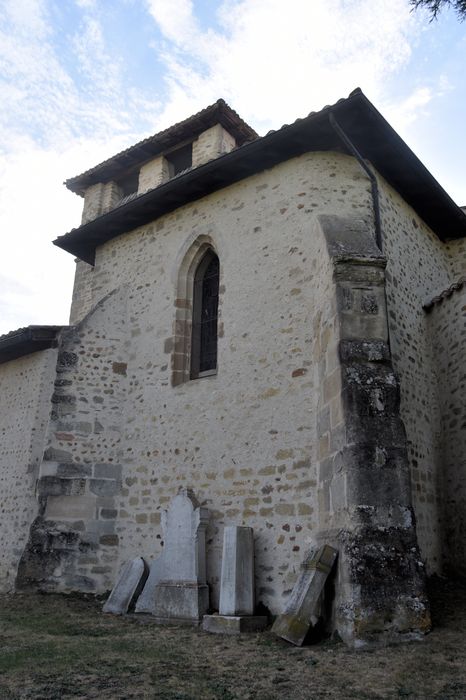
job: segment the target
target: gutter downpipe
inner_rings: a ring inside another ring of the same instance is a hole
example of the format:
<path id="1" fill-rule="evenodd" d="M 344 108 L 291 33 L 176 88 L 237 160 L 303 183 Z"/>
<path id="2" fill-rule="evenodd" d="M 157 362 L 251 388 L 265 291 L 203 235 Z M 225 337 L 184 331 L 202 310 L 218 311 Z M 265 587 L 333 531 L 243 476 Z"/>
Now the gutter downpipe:
<path id="1" fill-rule="evenodd" d="M 379 193 L 377 180 L 374 173 L 369 167 L 356 147 L 336 120 L 332 112 L 329 112 L 329 123 L 340 138 L 358 162 L 361 167 L 367 175 L 371 182 L 371 187 L 373 207 L 375 231 L 375 241 L 381 252 L 383 252 L 383 237 L 381 225 Z"/>

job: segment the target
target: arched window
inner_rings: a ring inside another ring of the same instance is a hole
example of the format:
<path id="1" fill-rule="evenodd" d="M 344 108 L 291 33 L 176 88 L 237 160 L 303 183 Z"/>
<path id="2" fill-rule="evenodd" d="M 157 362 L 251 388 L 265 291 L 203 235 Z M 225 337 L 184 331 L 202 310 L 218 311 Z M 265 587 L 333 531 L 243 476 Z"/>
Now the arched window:
<path id="1" fill-rule="evenodd" d="M 219 259 L 213 250 L 209 248 L 199 263 L 194 275 L 192 318 L 191 361 L 191 368 L 190 375 L 192 379 L 215 372 L 217 365 L 217 334 L 218 312 L 219 278 Z"/>

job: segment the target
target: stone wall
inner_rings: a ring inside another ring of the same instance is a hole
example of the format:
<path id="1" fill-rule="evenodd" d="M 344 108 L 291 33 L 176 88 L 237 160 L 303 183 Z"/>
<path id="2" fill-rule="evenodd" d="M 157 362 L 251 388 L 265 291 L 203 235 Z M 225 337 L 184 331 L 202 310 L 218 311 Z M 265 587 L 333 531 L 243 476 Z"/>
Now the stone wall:
<path id="1" fill-rule="evenodd" d="M 122 469 L 121 461 L 126 451 L 121 443 L 126 380 L 125 348 L 126 292 L 124 287 L 100 302 L 78 326 L 63 331 L 59 348 L 54 389 L 50 405 L 50 419 L 38 484 L 39 511 L 31 527 L 29 541 L 21 560 L 18 573 L 18 587 L 38 586 L 43 590 L 62 590 L 101 591 L 112 587 L 114 581 L 117 549 L 116 519 L 119 502 L 115 500 L 121 489 Z"/>
<path id="2" fill-rule="evenodd" d="M 37 501 L 35 497 L 35 485 L 43 450 L 43 444 L 47 424 L 56 363 L 56 350 L 50 349 L 0 364 L 0 526 L 0 593 L 13 590 L 18 563 L 28 537 L 29 527 L 37 512 Z"/>
<path id="3" fill-rule="evenodd" d="M 92 220 L 114 208 L 122 196 L 122 192 L 119 186 L 116 182 L 110 181 L 103 183 L 97 183 L 86 189 L 85 193 L 82 220 L 82 225 Z"/>
<path id="4" fill-rule="evenodd" d="M 167 160 L 164 156 L 160 155 L 144 164 L 140 169 L 138 183 L 138 194 L 142 194 L 158 186 L 169 179 L 169 168 Z"/>
<path id="5" fill-rule="evenodd" d="M 384 639 L 412 638 L 413 634 L 425 633 L 430 627 L 430 616 L 425 590 L 425 574 L 418 548 L 412 502 L 405 430 L 400 415 L 400 391 L 390 356 L 384 270 L 386 261 L 375 243 L 373 227 L 357 219 L 332 215 L 317 217 L 324 234 L 333 267 L 334 290 L 330 297 L 333 301 L 330 316 L 335 321 L 327 328 L 328 348 L 319 365 L 324 375 L 319 399 L 318 422 L 325 431 L 320 440 L 318 491 L 321 497 L 319 542 L 333 544 L 339 553 L 333 621 L 334 628 L 346 642 L 357 646 Z"/>
<path id="6" fill-rule="evenodd" d="M 198 138 L 193 143 L 193 167 L 206 163 L 222 154 L 230 152 L 236 145 L 234 137 L 225 130 L 220 124 L 217 124 L 200 134 Z"/>
<path id="7" fill-rule="evenodd" d="M 83 319 L 86 314 L 90 312 L 93 307 L 93 277 L 94 267 L 83 261 L 76 259 L 75 277 L 72 298 L 69 321 L 70 325 L 74 325 Z"/>
<path id="8" fill-rule="evenodd" d="M 452 281 L 456 281 L 461 277 L 466 276 L 466 238 L 460 238 L 462 239 L 448 241 L 446 248 L 448 252 L 450 264 Z"/>
<path id="9" fill-rule="evenodd" d="M 442 495 L 441 418 L 436 389 L 436 360 L 433 351 L 424 304 L 434 290 L 447 288 L 452 278 L 451 265 L 446 246 L 386 182 L 379 178 L 384 249 L 387 258 L 386 285 L 391 350 L 394 366 L 401 382 L 401 413 L 407 432 L 414 505 L 420 546 L 430 572 L 440 572 L 442 565 Z"/>
<path id="10" fill-rule="evenodd" d="M 466 284 L 440 298 L 427 309 L 429 328 L 436 361 L 437 375 L 437 383 L 436 387 L 441 410 L 441 451 L 443 471 L 443 506 L 445 527 L 444 540 L 444 559 L 447 572 L 466 577 L 466 377 L 465 359 L 466 355 Z"/>
<path id="11" fill-rule="evenodd" d="M 258 599 L 278 613 L 293 584 L 302 558 L 318 530 L 317 449 L 325 450 L 325 435 L 317 448 L 317 401 L 324 383 L 330 400 L 333 367 L 318 370 L 316 360 L 324 351 L 331 275 L 325 241 L 315 222 L 317 214 L 336 211 L 371 222 L 369 183 L 352 159 L 343 155 L 315 153 L 297 158 L 177 210 L 144 227 L 110 241 L 97 251 L 92 297 L 103 302 L 74 332 L 66 336 L 61 351 L 75 363 L 63 374 L 59 405 L 70 411 L 51 426 L 42 483 L 42 514 L 34 526 L 31 541 L 46 548 L 49 564 L 42 587 L 101 591 L 107 589 L 122 561 L 140 554 L 150 559 L 162 550 L 160 515 L 180 486 L 191 487 L 211 513 L 208 535 L 208 579 L 213 591 L 212 604 L 217 605 L 222 530 L 225 524 L 249 525 L 255 529 Z M 219 361 L 217 374 L 172 387 L 171 368 L 178 274 L 182 262 L 200 235 L 211 241 L 220 258 Z M 94 518 L 64 518 L 66 493 L 83 499 L 82 505 L 93 509 Z M 30 546 L 21 573 L 25 581 L 39 577 Z M 103 493 L 94 482 L 105 480 Z M 53 529 L 55 541 L 45 535 Z"/>

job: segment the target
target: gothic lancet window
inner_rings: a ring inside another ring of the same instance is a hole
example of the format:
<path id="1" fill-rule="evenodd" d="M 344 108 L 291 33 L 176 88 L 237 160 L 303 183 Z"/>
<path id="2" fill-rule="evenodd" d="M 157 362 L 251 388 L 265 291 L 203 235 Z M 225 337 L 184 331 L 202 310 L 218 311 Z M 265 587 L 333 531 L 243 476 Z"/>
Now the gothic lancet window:
<path id="1" fill-rule="evenodd" d="M 191 355 L 191 379 L 215 372 L 217 365 L 217 327 L 219 283 L 219 258 L 210 248 L 200 262 L 196 270 L 194 278 L 192 328 Z"/>

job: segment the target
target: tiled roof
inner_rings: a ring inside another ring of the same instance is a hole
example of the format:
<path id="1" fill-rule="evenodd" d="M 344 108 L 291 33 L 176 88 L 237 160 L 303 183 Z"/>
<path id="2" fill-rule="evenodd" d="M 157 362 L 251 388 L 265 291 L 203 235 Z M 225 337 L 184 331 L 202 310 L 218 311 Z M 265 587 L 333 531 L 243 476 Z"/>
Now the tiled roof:
<path id="1" fill-rule="evenodd" d="M 41 350 L 56 346 L 58 333 L 67 326 L 37 325 L 31 325 L 26 327 L 20 328 L 0 336 L 0 364 L 32 353 Z"/>
<path id="2" fill-rule="evenodd" d="M 436 304 L 451 296 L 454 292 L 458 291 L 463 288 L 466 284 L 466 277 L 462 277 L 457 281 L 442 291 L 437 293 L 431 298 L 422 305 L 425 310 L 429 310 Z"/>
<path id="3" fill-rule="evenodd" d="M 186 204 L 303 153 L 317 151 L 332 151 L 351 153 L 333 127 L 330 118 L 340 126 L 359 152 L 388 182 L 435 232 L 441 240 L 459 238 L 466 235 L 466 214 L 451 198 L 422 163 L 361 91 L 358 87 L 348 97 L 296 121 L 262 137 L 247 141 L 241 146 L 175 177 L 56 239 L 53 243 L 88 263 L 94 264 L 96 248 L 120 234 L 130 231 Z"/>
<path id="4" fill-rule="evenodd" d="M 258 134 L 222 99 L 218 99 L 215 103 L 186 119 L 135 144 L 79 175 L 69 179 L 65 183 L 68 189 L 83 196 L 85 189 L 96 182 L 105 181 L 118 176 L 118 173 L 141 163 L 189 138 L 194 138 L 203 131 L 219 123 L 234 136 L 237 146 L 258 138 Z"/>

